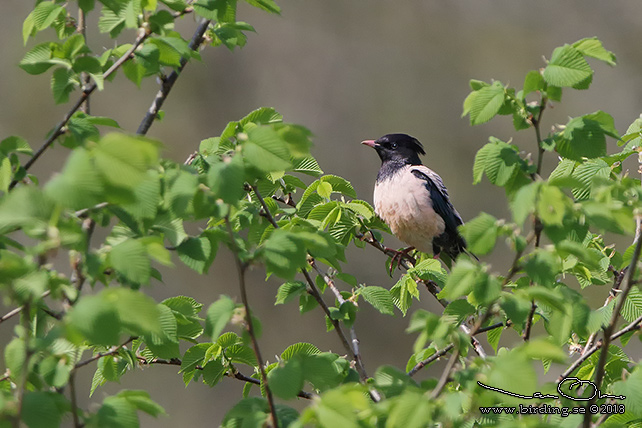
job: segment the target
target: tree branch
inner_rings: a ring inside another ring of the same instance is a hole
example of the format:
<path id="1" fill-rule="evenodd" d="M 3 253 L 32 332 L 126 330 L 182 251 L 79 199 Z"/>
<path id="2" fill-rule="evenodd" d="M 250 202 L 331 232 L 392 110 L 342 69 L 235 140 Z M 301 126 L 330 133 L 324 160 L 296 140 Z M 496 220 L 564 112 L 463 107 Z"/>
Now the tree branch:
<path id="1" fill-rule="evenodd" d="M 354 325 L 349 328 L 351 334 L 352 352 L 355 365 L 363 383 L 367 382 L 368 377 L 359 349 L 359 342 Z M 323 279 L 327 286 L 331 289 L 340 305 L 343 305 L 346 301 L 343 297 L 332 279 L 328 275 L 323 273 L 318 267 L 314 259 L 310 258 L 309 263 L 312 267 Z M 373 387 L 370 392 L 374 402 L 379 402 L 381 398 L 380 394 Z"/>
<path id="2" fill-rule="evenodd" d="M 97 87 L 95 82 L 83 90 L 82 94 L 76 102 L 63 118 L 56 126 L 49 136 L 41 146 L 23 166 L 24 170 L 29 170 L 30 168 L 64 131 L 65 127 L 75 112 L 78 111 L 83 104 L 96 89 Z M 134 51 L 149 37 L 149 33 L 141 28 L 138 36 L 131 48 L 112 65 L 103 75 L 103 79 L 107 79 L 112 74 L 123 64 L 131 58 Z M 17 185 L 18 181 L 14 180 L 9 184 L 9 191 Z"/>
<path id="3" fill-rule="evenodd" d="M 23 306 L 14 309 L 10 311 L 1 317 L 0 318 L 0 324 L 5 321 L 6 321 L 11 318 L 18 314 L 23 310 Z M 41 299 L 47 296 L 51 293 L 51 290 L 47 290 L 41 295 Z"/>
<path id="4" fill-rule="evenodd" d="M 261 355 L 260 350 L 256 336 L 251 313 L 246 289 L 245 278 L 246 265 L 240 260 L 240 248 L 238 248 L 231 225 L 229 221 L 229 217 L 225 217 L 225 221 L 230 239 L 230 244 L 233 248 L 234 257 L 238 275 L 241 297 L 245 310 L 245 314 L 246 328 L 251 339 L 255 355 L 258 363 L 261 376 L 261 381 L 263 384 L 273 421 L 272 425 L 277 428 L 279 425 L 274 400 L 268 382 L 263 360 Z"/>
<path id="5" fill-rule="evenodd" d="M 101 358 L 112 355 L 116 355 L 119 351 L 134 340 L 137 338 L 132 336 L 120 345 L 114 346 L 107 351 L 98 353 L 90 358 L 86 360 L 80 362 L 75 365 L 73 370 L 80 368 L 89 364 Z"/>
<path id="6" fill-rule="evenodd" d="M 460 353 L 459 349 L 456 349 L 452 355 L 440 379 L 439 380 L 437 385 L 430 395 L 431 399 L 435 399 L 439 396 L 450 379 L 450 375 L 456 363 Z"/>
<path id="7" fill-rule="evenodd" d="M 604 329 L 604 333 L 603 348 L 600 355 L 596 369 L 595 382 L 595 389 L 600 391 L 605 372 L 605 367 L 609 348 L 615 328 L 622 308 L 633 284 L 633 279 L 642 248 L 642 239 L 638 239 L 635 246 L 633 255 L 624 279 L 620 295 L 615 305 L 610 322 Z M 590 428 L 592 417 L 589 411 L 584 418 L 584 428 Z M 595 396 L 587 402 L 587 407 L 595 403 Z"/>
<path id="8" fill-rule="evenodd" d="M 149 109 L 145 116 L 141 122 L 136 133 L 140 135 L 146 135 L 157 116 L 164 102 L 179 76 L 190 58 L 181 57 L 179 67 L 168 76 L 162 80 L 161 88 L 158 92 Z M 194 51 L 198 50 L 204 39 L 204 35 L 208 28 L 211 22 L 210 20 L 203 20 L 198 26 L 189 43 L 188 47 Z"/>

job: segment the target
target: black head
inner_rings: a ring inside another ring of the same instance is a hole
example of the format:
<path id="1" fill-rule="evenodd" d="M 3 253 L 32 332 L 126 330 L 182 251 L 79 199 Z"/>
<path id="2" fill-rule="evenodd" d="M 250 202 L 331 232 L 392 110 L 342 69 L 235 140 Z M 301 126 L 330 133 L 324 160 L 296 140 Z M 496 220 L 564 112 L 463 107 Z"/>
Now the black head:
<path id="1" fill-rule="evenodd" d="M 387 134 L 376 140 L 367 140 L 362 142 L 362 144 L 375 148 L 383 164 L 389 162 L 396 164 L 401 164 L 420 165 L 421 161 L 418 155 L 426 155 L 421 143 L 413 137 L 406 134 Z"/>

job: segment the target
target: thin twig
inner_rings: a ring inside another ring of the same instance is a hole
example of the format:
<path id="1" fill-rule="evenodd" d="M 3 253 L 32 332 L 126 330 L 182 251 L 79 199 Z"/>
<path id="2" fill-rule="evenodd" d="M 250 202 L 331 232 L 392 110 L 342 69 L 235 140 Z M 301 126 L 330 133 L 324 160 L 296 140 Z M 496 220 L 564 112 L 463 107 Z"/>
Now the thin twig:
<path id="1" fill-rule="evenodd" d="M 78 416 L 78 411 L 79 409 L 77 401 L 77 397 L 75 383 L 75 371 L 71 371 L 69 378 L 69 383 L 71 403 L 71 411 L 73 420 L 73 424 L 74 428 L 80 428 L 81 426 Z"/>
<path id="2" fill-rule="evenodd" d="M 532 301 L 531 302 L 531 308 L 527 317 L 526 323 L 522 337 L 524 341 L 529 341 L 530 337 L 531 329 L 532 328 L 534 315 L 537 308 L 537 306 L 534 300 Z"/>
<path id="3" fill-rule="evenodd" d="M 542 116 L 546 106 L 548 99 L 543 95 L 540 102 L 540 108 L 537 119 L 533 118 L 532 117 L 531 122 L 535 130 L 538 148 L 538 152 L 537 167 L 536 173 L 538 176 L 541 175 L 541 171 L 544 151 L 542 144 L 541 132 L 540 128 Z"/>
<path id="4" fill-rule="evenodd" d="M 454 348 L 454 344 L 451 343 L 426 359 L 418 363 L 408 372 L 408 376 L 413 376 L 419 371 L 428 365 L 440 358 Z"/>
<path id="5" fill-rule="evenodd" d="M 164 102 L 179 76 L 190 58 L 182 57 L 178 68 L 174 70 L 171 74 L 162 80 L 161 87 L 151 105 L 148 111 L 138 127 L 137 134 L 142 135 L 146 135 L 157 116 Z M 205 33 L 211 22 L 210 20 L 203 20 L 196 29 L 188 46 L 192 51 L 197 51 L 203 42 Z"/>
<path id="6" fill-rule="evenodd" d="M 354 361 L 361 378 L 362 382 L 367 383 L 368 376 L 359 350 L 359 344 L 360 342 L 356 334 L 356 331 L 354 325 L 349 328 L 351 337 L 352 349 L 354 357 Z M 322 277 L 326 285 L 331 289 L 340 305 L 343 305 L 346 301 L 343 297 L 332 279 L 328 275 L 323 273 L 318 267 L 314 259 L 310 258 L 309 263 L 314 270 Z M 377 402 L 381 400 L 380 394 L 373 387 L 370 392 L 374 402 Z"/>
<path id="7" fill-rule="evenodd" d="M 5 321 L 13 317 L 21 312 L 23 308 L 23 306 L 14 309 L 10 311 L 1 317 L 0 318 L 0 324 Z M 41 299 L 47 296 L 51 293 L 51 290 L 47 290 L 41 295 Z"/>
<path id="8" fill-rule="evenodd" d="M 114 346 L 107 351 L 103 352 L 100 352 L 88 359 L 75 364 L 74 369 L 75 370 L 82 367 L 87 365 L 99 359 L 107 356 L 114 355 L 118 354 L 120 350 L 137 338 L 135 337 L 130 337 L 123 343 L 119 345 Z"/>
<path id="9" fill-rule="evenodd" d="M 31 167 L 64 131 L 65 127 L 73 115 L 83 104 L 88 98 L 97 88 L 96 82 L 84 89 L 80 97 L 53 130 L 50 135 L 41 146 L 24 165 L 23 167 L 26 171 Z M 148 38 L 149 33 L 139 28 L 139 34 L 132 47 L 111 66 L 103 75 L 103 79 L 106 79 L 128 60 L 129 60 L 136 49 Z M 13 189 L 19 181 L 13 180 L 9 186 L 9 190 Z"/>
<path id="10" fill-rule="evenodd" d="M 85 12 L 82 8 L 78 8 L 78 16 L 77 29 L 78 33 L 82 36 L 86 46 L 87 42 L 86 29 L 87 29 Z M 90 83 L 91 79 L 88 73 L 83 71 L 81 74 L 82 91 L 84 92 Z M 90 114 L 90 100 L 88 96 L 80 107 L 81 111 L 87 114 Z"/>
<path id="11" fill-rule="evenodd" d="M 450 375 L 456 363 L 460 353 L 459 349 L 456 349 L 452 355 L 440 379 L 439 380 L 437 385 L 431 394 L 431 399 L 435 399 L 439 396 L 450 379 Z"/>
<path id="12" fill-rule="evenodd" d="M 246 289 L 245 278 L 246 265 L 240 260 L 240 249 L 237 245 L 232 227 L 228 216 L 225 221 L 230 239 L 230 241 L 234 255 L 242 301 L 245 309 L 246 328 L 251 340 L 261 376 L 261 381 L 263 384 L 273 421 L 273 426 L 278 428 L 279 424 L 277 416 L 276 409 L 272 393 L 269 387 L 267 376 L 255 332 Z"/>
<path id="13" fill-rule="evenodd" d="M 359 239 L 367 243 L 383 253 L 391 257 L 395 255 L 394 251 L 384 246 L 374 238 L 374 236 L 371 231 L 369 235 L 358 233 L 355 236 Z M 446 307 L 450 302 L 437 296 L 440 291 L 436 283 L 432 281 L 418 281 L 424 284 L 428 290 L 443 307 Z M 487 356 L 480 342 L 475 338 L 471 336 L 471 342 L 475 351 L 480 357 L 485 358 Z M 403 257 L 399 264 L 407 270 L 413 267 L 411 263 Z M 458 327 L 467 334 L 470 334 L 468 327 L 462 324 Z"/>

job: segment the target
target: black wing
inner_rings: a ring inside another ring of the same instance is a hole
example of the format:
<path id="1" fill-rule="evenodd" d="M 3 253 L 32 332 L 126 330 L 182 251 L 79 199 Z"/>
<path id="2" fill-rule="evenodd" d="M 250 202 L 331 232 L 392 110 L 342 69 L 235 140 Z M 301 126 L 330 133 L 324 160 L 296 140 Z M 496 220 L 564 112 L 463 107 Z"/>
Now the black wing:
<path id="1" fill-rule="evenodd" d="M 447 190 L 440 176 L 425 166 L 412 167 L 411 173 L 418 178 L 424 181 L 427 189 L 430 193 L 433 208 L 437 214 L 441 216 L 445 224 L 445 232 L 433 239 L 433 249 L 436 255 L 443 249 L 453 260 L 460 253 L 465 251 L 466 243 L 462 236 L 458 232 L 457 227 L 463 224 L 463 220 L 450 201 Z"/>

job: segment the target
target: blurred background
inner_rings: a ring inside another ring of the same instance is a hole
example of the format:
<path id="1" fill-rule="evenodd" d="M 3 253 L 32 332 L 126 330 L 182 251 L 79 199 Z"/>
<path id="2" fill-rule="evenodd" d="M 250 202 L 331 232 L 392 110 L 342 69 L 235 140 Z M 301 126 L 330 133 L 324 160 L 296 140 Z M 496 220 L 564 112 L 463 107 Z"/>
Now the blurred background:
<path id="1" fill-rule="evenodd" d="M 222 47 L 204 50 L 202 63 L 189 63 L 164 106 L 165 120 L 154 124 L 148 135 L 165 143 L 164 156 L 182 162 L 204 138 L 219 135 L 227 123 L 260 106 L 272 106 L 284 115 L 285 121 L 306 125 L 315 135 L 313 153 L 326 173 L 341 175 L 352 182 L 360 198 L 370 202 L 379 160 L 375 153 L 358 143 L 392 132 L 410 133 L 424 143 L 428 153 L 423 161 L 442 176 L 461 215 L 468 220 L 483 211 L 500 218 L 509 215 L 503 191 L 485 182 L 472 187 L 472 167 L 476 151 L 493 135 L 505 141 L 511 139 L 528 153 L 537 147 L 532 130 L 515 133 L 509 116 L 472 129 L 461 113 L 469 79 L 498 80 L 521 88 L 526 72 L 543 67 L 555 47 L 595 35 L 619 58 L 617 68 L 590 61 L 596 72 L 590 91 L 564 90 L 563 102 L 544 112 L 544 129 L 573 117 L 602 109 L 612 115 L 621 134 L 642 112 L 641 2 L 634 0 L 603 2 L 594 0 L 519 2 L 512 0 L 307 1 L 277 0 L 283 15 L 269 15 L 240 2 L 237 19 L 254 25 L 258 34 L 249 34 L 247 47 L 232 53 Z M 5 0 L 0 20 L 0 138 L 20 134 L 36 149 L 47 133 L 62 117 L 70 105 L 55 106 L 49 91 L 50 73 L 32 77 L 16 66 L 26 51 L 22 41 L 22 23 L 34 2 L 23 0 Z M 148 390 L 170 415 L 157 421 L 142 415 L 142 427 L 217 426 L 228 409 L 240 398 L 243 382 L 228 378 L 213 389 L 198 383 L 185 387 L 176 366 L 156 366 L 125 375 L 121 385 L 109 384 L 87 398 L 94 369 L 90 365 L 78 375 L 78 389 L 83 405 L 97 406 L 105 396 L 124 388 Z M 290 344 L 306 339 L 325 351 L 344 352 L 334 332 L 327 333 L 320 309 L 299 316 L 297 305 L 273 306 L 278 281 L 265 281 L 262 267 L 255 267 L 249 278 L 250 302 L 265 327 L 260 342 L 264 358 L 272 362 Z M 389 364 L 403 369 L 412 351 L 413 336 L 405 334 L 409 319 L 386 316 L 362 306 L 356 326 L 366 367 L 371 375 L 378 365 Z M 181 294 L 191 296 L 207 306 L 222 293 L 240 300 L 231 255 L 222 248 L 208 276 L 199 276 L 176 260 L 176 269 L 163 269 L 164 284 L 154 283 L 147 291 L 158 300 Z M 114 117 L 126 131 L 134 132 L 158 89 L 155 79 L 146 79 L 139 90 L 121 74 L 101 92 L 91 96 L 92 114 Z M 383 256 L 372 248 L 360 249 L 350 247 L 345 271 L 355 275 L 361 283 L 389 288 L 397 281 L 386 276 Z M 69 150 L 56 146 L 31 169 L 45 182 L 62 166 Z M 97 54 L 114 45 L 109 38 L 96 33 L 97 12 L 89 16 L 89 44 Z M 502 241 L 493 255 L 482 258 L 497 272 L 505 272 L 512 258 Z M 197 25 L 194 16 L 185 16 L 176 27 L 188 39 Z M 421 301 L 412 306 L 442 312 L 433 297 L 422 290 Z M 601 306 L 610 286 L 591 288 L 592 307 Z M 0 327 L 0 343 L 9 340 L 15 320 Z M 419 379 L 440 374 L 443 362 L 418 375 Z M 56 38 L 49 29 L 26 46 Z M 500 344 L 509 345 L 520 340 L 515 333 L 505 333 Z M 119 36 L 118 43 L 130 43 L 135 35 L 126 31 Z M 557 160 L 548 153 L 544 171 L 551 170 Z M 564 368 L 554 365 L 547 380 L 555 378 Z M 609 140 L 609 153 L 618 150 L 614 140 Z M 388 246 L 401 246 L 393 238 L 387 237 Z M 629 244 L 628 239 L 618 241 L 622 250 Z"/>

